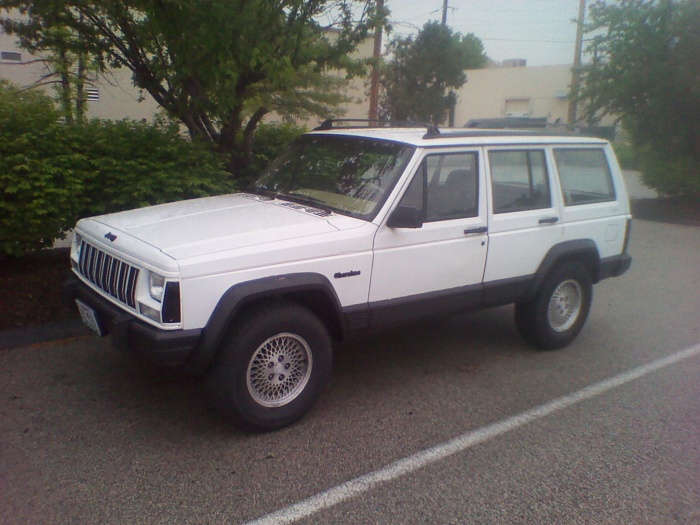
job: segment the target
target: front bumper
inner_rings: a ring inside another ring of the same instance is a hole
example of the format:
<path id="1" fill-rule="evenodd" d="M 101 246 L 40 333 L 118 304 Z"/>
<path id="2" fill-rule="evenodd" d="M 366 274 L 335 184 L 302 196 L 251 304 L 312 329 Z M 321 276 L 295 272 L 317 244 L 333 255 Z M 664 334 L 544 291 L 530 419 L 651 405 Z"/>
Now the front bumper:
<path id="1" fill-rule="evenodd" d="M 201 335 L 202 329 L 186 330 L 162 330 L 152 326 L 132 316 L 98 294 L 71 273 L 63 283 L 62 296 L 65 305 L 75 307 L 75 300 L 78 299 L 94 310 L 98 321 L 105 332 L 111 334 L 113 345 L 118 349 L 139 354 L 158 364 L 168 366 L 177 366 L 185 364 L 192 355 Z"/>

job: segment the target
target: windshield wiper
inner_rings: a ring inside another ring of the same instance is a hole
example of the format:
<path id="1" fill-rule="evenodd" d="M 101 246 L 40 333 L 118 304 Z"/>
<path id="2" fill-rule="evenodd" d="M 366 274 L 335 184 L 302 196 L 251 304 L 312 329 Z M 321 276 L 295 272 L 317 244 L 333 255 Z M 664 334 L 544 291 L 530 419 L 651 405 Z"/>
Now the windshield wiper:
<path id="1" fill-rule="evenodd" d="M 314 197 L 303 194 L 284 193 L 275 195 L 277 198 L 291 201 L 298 204 L 305 205 L 331 213 L 336 210 L 321 200 Z"/>

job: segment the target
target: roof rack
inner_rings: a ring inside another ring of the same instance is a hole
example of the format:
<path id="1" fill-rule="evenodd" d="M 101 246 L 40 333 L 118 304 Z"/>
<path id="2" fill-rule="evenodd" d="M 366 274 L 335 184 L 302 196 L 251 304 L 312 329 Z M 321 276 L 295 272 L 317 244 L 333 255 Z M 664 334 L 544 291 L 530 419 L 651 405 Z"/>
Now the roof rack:
<path id="1" fill-rule="evenodd" d="M 314 131 L 325 131 L 335 129 L 373 128 L 389 128 L 393 127 L 404 128 L 426 127 L 428 134 L 438 132 L 437 127 L 431 124 L 427 124 L 413 121 L 388 121 L 376 119 L 354 119 L 348 118 L 346 119 L 328 119 L 322 122 Z"/>
<path id="2" fill-rule="evenodd" d="M 554 137 L 559 136 L 588 136 L 593 137 L 594 135 L 580 130 L 570 131 L 570 130 L 540 129 L 491 129 L 469 128 L 456 128 L 448 130 L 443 133 L 435 126 L 433 130 L 429 129 L 427 133 L 423 136 L 424 140 L 443 138 L 493 137 L 504 136 L 550 136 Z"/>

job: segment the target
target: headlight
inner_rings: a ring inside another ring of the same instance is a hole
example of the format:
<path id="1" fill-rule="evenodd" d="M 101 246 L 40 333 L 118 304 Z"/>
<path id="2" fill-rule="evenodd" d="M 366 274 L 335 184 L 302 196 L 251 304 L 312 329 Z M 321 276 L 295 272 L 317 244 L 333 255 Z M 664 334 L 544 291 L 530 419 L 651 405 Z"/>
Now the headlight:
<path id="1" fill-rule="evenodd" d="M 149 292 L 151 297 L 158 302 L 162 302 L 165 288 L 165 279 L 163 276 L 150 272 L 149 275 Z"/>

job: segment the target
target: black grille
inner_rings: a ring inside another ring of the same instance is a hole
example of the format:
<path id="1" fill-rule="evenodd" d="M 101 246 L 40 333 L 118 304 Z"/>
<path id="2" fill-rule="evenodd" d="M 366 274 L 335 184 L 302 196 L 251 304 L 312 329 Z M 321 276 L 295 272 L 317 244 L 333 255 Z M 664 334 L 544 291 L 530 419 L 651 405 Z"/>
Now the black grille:
<path id="1" fill-rule="evenodd" d="M 106 293 L 132 308 L 136 309 L 135 292 L 139 269 L 117 259 L 81 240 L 80 258 L 78 268 L 80 273 L 88 280 Z"/>

